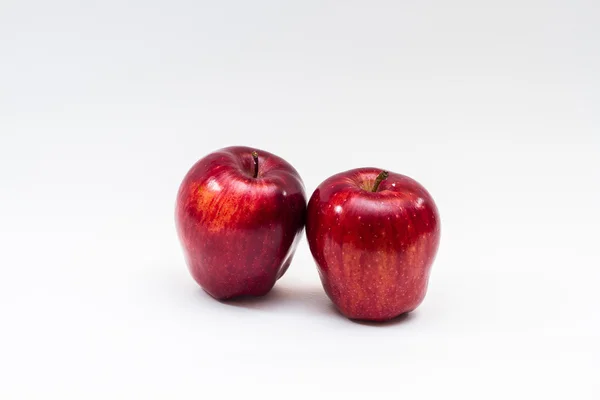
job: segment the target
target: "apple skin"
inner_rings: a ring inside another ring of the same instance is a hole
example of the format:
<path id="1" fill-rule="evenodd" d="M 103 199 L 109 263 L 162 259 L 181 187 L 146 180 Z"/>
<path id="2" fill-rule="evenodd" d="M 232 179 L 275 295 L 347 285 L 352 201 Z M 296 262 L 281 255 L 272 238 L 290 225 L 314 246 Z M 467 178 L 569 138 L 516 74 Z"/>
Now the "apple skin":
<path id="1" fill-rule="evenodd" d="M 290 265 L 304 226 L 306 206 L 306 197 L 303 183 L 297 171 L 283 159 L 263 150 L 237 146 L 224 148 L 208 155 L 197 162 L 186 175 L 179 188 L 176 204 L 176 226 L 189 271 L 197 283 L 209 294 L 216 299 L 223 300 L 241 296 L 262 296 L 269 292 Z M 258 152 L 258 176 L 254 179 L 254 152 Z"/>
<path id="2" fill-rule="evenodd" d="M 371 191 L 377 177 L 382 170 L 374 168 L 361 168 L 340 173 L 329 178 L 319 185 L 310 198 L 307 211 L 306 233 L 310 249 L 316 262 L 322 283 L 327 294 L 341 313 L 351 319 L 377 321 L 385 321 L 414 310 L 425 298 L 431 266 L 439 246 L 440 234 L 440 220 L 437 208 L 432 198 L 425 188 L 409 177 L 391 172 L 380 184 L 376 193 Z"/>

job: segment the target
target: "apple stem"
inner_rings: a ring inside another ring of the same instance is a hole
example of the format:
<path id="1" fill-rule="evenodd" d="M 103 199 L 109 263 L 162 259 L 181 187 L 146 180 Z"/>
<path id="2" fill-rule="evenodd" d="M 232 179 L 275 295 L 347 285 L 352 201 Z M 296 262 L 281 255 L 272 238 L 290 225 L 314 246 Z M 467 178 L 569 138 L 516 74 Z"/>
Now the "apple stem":
<path id="1" fill-rule="evenodd" d="M 375 181 L 374 185 L 372 189 L 372 192 L 377 192 L 378 189 L 381 182 L 386 179 L 389 175 L 388 171 L 382 171 L 377 177 Z"/>
<path id="2" fill-rule="evenodd" d="M 258 169 L 259 163 L 258 154 L 255 150 L 254 152 L 253 150 L 252 155 L 254 162 L 254 172 L 253 177 L 256 178 L 258 177 Z"/>

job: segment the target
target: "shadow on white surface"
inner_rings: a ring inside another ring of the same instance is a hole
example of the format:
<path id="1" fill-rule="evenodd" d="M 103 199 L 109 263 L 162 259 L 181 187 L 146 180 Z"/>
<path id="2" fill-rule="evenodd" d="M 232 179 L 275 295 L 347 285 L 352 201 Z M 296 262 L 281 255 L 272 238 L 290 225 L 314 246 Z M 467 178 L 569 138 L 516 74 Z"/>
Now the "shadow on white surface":
<path id="1" fill-rule="evenodd" d="M 409 313 L 405 313 L 398 316 L 390 320 L 382 322 L 378 322 L 362 320 L 352 320 L 352 322 L 362 325 L 378 327 L 390 327 L 398 325 L 402 325 L 407 324 L 416 319 L 416 315 L 414 311 Z"/>
<path id="2" fill-rule="evenodd" d="M 306 285 L 302 286 L 286 286 L 280 285 L 274 287 L 269 293 L 264 296 L 258 297 L 247 296 L 218 302 L 224 305 L 252 310 L 257 310 L 277 313 L 286 312 L 290 314 L 307 313 L 318 315 L 326 315 L 335 316 L 335 309 L 321 288 L 316 286 L 312 287 Z M 201 289 L 199 289 L 203 298 L 215 301 L 212 297 Z"/>

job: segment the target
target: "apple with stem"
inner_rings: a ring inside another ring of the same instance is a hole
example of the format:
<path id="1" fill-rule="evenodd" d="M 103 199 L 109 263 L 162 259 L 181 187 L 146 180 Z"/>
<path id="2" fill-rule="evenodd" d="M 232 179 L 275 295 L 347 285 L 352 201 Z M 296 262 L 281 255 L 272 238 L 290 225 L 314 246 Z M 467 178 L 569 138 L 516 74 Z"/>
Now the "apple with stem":
<path id="1" fill-rule="evenodd" d="M 297 171 L 285 160 L 266 151 L 245 147 L 227 147 L 214 152 L 201 159 L 191 168 L 181 183 L 176 200 L 176 227 L 190 273 L 197 283 L 212 297 L 222 300 L 242 296 L 262 296 L 269 292 L 290 265 L 304 226 L 306 206 L 306 197 L 303 183 Z"/>
<path id="2" fill-rule="evenodd" d="M 375 168 L 362 168 L 351 170 L 332 176 L 319 185 L 310 198 L 307 211 L 306 234 L 311 252 L 316 262 L 322 283 L 327 294 L 342 314 L 351 319 L 361 320 L 384 321 L 414 310 L 423 300 L 426 293 L 431 266 L 434 260 L 440 240 L 440 219 L 437 208 L 431 196 L 423 186 L 409 177 Z"/>

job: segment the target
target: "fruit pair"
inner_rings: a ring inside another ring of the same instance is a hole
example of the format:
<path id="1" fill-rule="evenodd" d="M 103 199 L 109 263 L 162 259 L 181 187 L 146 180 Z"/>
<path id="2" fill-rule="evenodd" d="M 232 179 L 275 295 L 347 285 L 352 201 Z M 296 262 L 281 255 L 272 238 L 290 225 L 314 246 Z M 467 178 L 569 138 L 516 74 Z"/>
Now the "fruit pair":
<path id="1" fill-rule="evenodd" d="M 177 228 L 189 269 L 196 282 L 214 298 L 222 300 L 242 296 L 264 296 L 289 267 L 305 224 L 308 242 L 326 293 L 341 312 L 351 319 L 384 321 L 415 309 L 425 297 L 430 269 L 438 247 L 440 235 L 440 222 L 436 206 L 429 193 L 417 182 L 405 176 L 372 168 L 355 169 L 329 177 L 313 193 L 307 207 L 303 182 L 296 170 L 284 160 L 265 151 L 244 147 L 228 147 L 210 154 L 197 162 L 182 181 L 177 197 L 176 214 Z"/>

